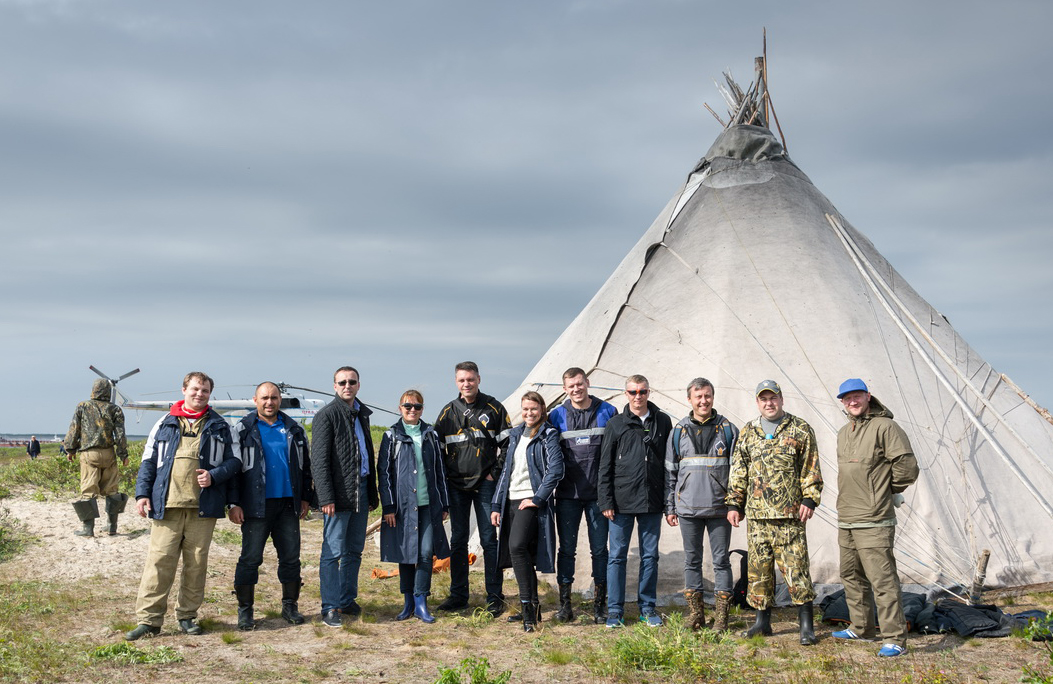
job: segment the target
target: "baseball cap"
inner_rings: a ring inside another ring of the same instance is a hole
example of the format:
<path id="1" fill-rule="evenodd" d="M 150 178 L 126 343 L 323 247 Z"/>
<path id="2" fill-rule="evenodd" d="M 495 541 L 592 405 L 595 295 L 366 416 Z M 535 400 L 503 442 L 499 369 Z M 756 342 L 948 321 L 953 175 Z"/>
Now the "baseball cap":
<path id="1" fill-rule="evenodd" d="M 838 391 L 837 398 L 840 399 L 845 395 L 851 392 L 858 391 L 868 392 L 869 391 L 865 383 L 861 379 L 855 378 L 850 378 L 841 383 Z"/>
<path id="2" fill-rule="evenodd" d="M 773 380 L 765 380 L 758 384 L 755 392 L 755 396 L 759 396 L 763 391 L 771 391 L 777 394 L 781 395 L 781 387 Z"/>

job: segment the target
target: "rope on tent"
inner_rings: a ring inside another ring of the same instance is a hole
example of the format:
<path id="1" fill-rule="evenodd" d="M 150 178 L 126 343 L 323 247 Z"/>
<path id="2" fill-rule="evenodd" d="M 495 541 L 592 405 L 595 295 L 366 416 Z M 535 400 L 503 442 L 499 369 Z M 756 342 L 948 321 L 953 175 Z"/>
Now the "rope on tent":
<path id="1" fill-rule="evenodd" d="M 931 371 L 978 430 L 987 440 L 1028 492 L 1032 495 L 1047 514 L 1053 517 L 1053 509 L 1021 471 L 1018 466 L 936 365 L 925 353 L 924 349 L 918 341 L 910 332 L 881 292 L 883 288 L 904 312 L 934 349 L 975 393 L 976 389 L 962 374 L 933 339 L 926 333 L 902 303 L 882 280 L 880 289 L 867 270 L 873 270 L 872 265 L 862 263 L 864 257 L 838 220 L 830 214 L 826 214 L 826 218 L 843 244 L 854 263 L 884 307 L 906 338 L 917 350 L 925 360 Z M 981 401 L 988 406 L 1003 425 L 1019 440 L 1019 436 L 1004 420 L 997 411 L 982 395 L 978 394 Z M 1050 470 L 1034 453 L 1027 444 L 1022 442 L 1027 450 L 1048 470 Z"/>

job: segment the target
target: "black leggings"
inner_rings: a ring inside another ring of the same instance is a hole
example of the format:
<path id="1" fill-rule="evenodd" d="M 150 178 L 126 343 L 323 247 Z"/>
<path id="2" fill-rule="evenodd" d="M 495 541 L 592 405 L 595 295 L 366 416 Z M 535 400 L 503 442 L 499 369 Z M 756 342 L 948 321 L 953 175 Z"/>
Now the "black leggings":
<path id="1" fill-rule="evenodd" d="M 513 569 L 519 588 L 520 602 L 538 602 L 538 583 L 536 571 L 536 562 L 538 539 L 538 508 L 528 508 L 519 511 L 520 500 L 513 500 L 508 503 L 509 552 Z"/>

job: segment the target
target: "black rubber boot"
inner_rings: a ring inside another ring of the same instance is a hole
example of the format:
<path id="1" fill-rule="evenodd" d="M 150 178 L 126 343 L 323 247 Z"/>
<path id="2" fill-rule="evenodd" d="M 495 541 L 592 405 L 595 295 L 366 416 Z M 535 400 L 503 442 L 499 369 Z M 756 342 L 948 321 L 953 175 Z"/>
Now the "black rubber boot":
<path id="1" fill-rule="evenodd" d="M 772 635 L 771 620 L 771 608 L 765 609 L 756 611 L 756 620 L 755 624 L 743 633 L 743 637 L 748 638 L 758 635 L 768 636 Z"/>
<path id="2" fill-rule="evenodd" d="M 283 595 L 282 596 L 282 618 L 290 624 L 296 625 L 303 624 L 305 620 L 303 615 L 298 610 L 298 603 L 301 587 L 301 581 L 285 583 L 282 584 Z"/>
<path id="3" fill-rule="evenodd" d="M 559 609 L 555 616 L 555 621 L 566 623 L 574 620 L 574 615 L 572 605 L 572 585 L 569 583 L 559 585 L 559 598 L 560 604 Z"/>
<path id="4" fill-rule="evenodd" d="M 99 518 L 98 504 L 96 499 L 86 499 L 77 501 L 72 504 L 79 519 L 82 523 L 82 528 L 74 532 L 75 536 L 94 537 L 94 531 L 95 519 Z"/>
<path id="5" fill-rule="evenodd" d="M 128 496 L 127 494 L 119 493 L 107 495 L 105 507 L 108 515 L 109 525 L 108 536 L 117 536 L 117 529 L 118 517 L 120 513 L 124 512 Z"/>
<path id="6" fill-rule="evenodd" d="M 816 645 L 818 642 L 814 632 L 814 610 L 812 601 L 798 607 L 800 633 L 800 644 L 804 646 Z"/>
<path id="7" fill-rule="evenodd" d="M 605 624 L 608 616 L 607 603 L 607 587 L 606 583 L 600 583 L 595 583 L 593 605 L 594 603 L 594 624 Z"/>
<path id="8" fill-rule="evenodd" d="M 251 631 L 255 629 L 255 623 L 253 613 L 255 585 L 235 585 L 233 592 L 237 599 L 238 607 L 238 621 L 237 626 L 240 631 Z"/>
<path id="9" fill-rule="evenodd" d="M 521 611 L 523 628 L 524 632 L 535 632 L 537 621 L 535 603 L 528 601 L 521 601 Z"/>

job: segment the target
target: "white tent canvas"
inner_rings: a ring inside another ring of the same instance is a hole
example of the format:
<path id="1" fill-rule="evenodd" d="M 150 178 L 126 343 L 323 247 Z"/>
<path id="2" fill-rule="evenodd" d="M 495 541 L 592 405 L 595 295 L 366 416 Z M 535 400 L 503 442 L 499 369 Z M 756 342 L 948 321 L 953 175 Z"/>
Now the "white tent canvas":
<path id="1" fill-rule="evenodd" d="M 753 392 L 758 382 L 771 377 L 782 385 L 786 410 L 807 420 L 817 433 L 825 484 L 822 503 L 808 529 L 813 580 L 820 583 L 839 583 L 835 504 L 837 495 L 836 432 L 846 421 L 835 390 L 846 377 L 861 377 L 909 434 L 922 471 L 918 483 L 906 492 L 906 504 L 898 510 L 897 556 L 904 582 L 945 586 L 970 583 L 978 555 L 989 548 L 988 585 L 1016 586 L 1053 581 L 1053 424 L 1017 388 L 985 362 L 836 209 L 784 153 L 783 147 L 766 127 L 730 124 L 597 294 L 537 363 L 505 404 L 516 414 L 522 392 L 538 387 L 552 406 L 564 399 L 560 386 L 562 372 L 573 365 L 586 369 L 596 394 L 622 407 L 624 378 L 637 372 L 649 378 L 653 402 L 678 419 L 689 413 L 684 387 L 694 376 L 708 377 L 716 387 L 716 408 L 740 426 L 757 415 Z M 668 596 L 684 586 L 680 530 L 662 525 L 659 593 Z M 588 553 L 583 529 L 578 552 L 578 589 L 586 588 Z M 744 528 L 738 528 L 731 547 L 746 548 Z"/>

